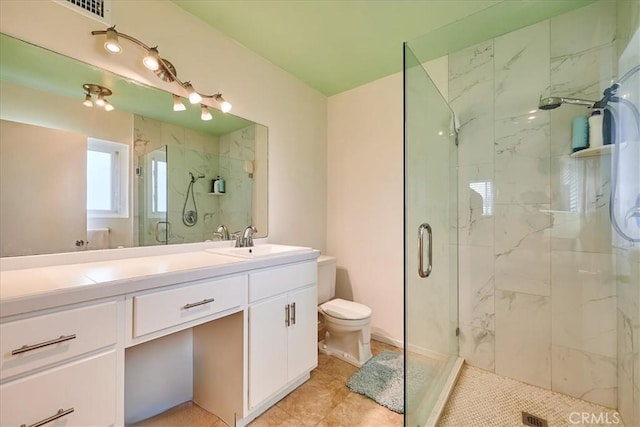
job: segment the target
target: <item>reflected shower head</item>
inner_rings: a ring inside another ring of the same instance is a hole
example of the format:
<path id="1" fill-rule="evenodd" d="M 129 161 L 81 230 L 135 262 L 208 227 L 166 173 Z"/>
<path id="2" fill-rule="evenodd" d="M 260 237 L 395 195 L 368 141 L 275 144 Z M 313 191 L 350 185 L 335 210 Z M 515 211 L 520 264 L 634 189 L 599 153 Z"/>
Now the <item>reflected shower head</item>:
<path id="1" fill-rule="evenodd" d="M 563 104 L 580 105 L 585 106 L 589 108 L 594 108 L 597 101 L 586 100 L 582 99 L 561 97 L 549 97 L 540 100 L 538 108 L 542 110 L 551 110 L 559 107 Z"/>
<path id="2" fill-rule="evenodd" d="M 205 175 L 203 174 L 199 174 L 196 178 L 193 173 L 189 172 L 189 174 L 191 177 L 191 182 L 193 183 L 197 181 L 198 179 L 205 178 Z"/>

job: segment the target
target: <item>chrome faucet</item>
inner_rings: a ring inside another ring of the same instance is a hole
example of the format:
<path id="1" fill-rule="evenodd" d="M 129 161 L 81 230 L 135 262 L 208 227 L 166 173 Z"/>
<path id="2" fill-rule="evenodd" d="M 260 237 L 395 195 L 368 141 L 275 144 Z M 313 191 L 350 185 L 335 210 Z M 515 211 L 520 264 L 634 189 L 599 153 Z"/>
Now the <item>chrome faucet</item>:
<path id="1" fill-rule="evenodd" d="M 236 242 L 235 247 L 250 247 L 254 246 L 253 243 L 253 234 L 257 232 L 257 229 L 252 225 L 246 227 L 242 234 L 238 233 L 236 238 Z"/>
<path id="2" fill-rule="evenodd" d="M 212 235 L 220 237 L 220 240 L 230 240 L 230 235 L 228 229 L 225 225 L 219 225 L 217 229 Z"/>

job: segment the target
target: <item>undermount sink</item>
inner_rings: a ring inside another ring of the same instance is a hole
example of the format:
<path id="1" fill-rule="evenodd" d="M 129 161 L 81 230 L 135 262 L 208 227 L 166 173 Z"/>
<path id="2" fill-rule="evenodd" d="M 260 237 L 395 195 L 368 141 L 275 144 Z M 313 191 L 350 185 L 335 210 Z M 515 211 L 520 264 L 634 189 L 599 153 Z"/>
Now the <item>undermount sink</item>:
<path id="1" fill-rule="evenodd" d="M 260 244 L 260 245 L 249 247 L 228 247 L 205 249 L 206 252 L 248 259 L 266 258 L 303 253 L 310 252 L 313 248 L 305 247 L 271 244 Z"/>

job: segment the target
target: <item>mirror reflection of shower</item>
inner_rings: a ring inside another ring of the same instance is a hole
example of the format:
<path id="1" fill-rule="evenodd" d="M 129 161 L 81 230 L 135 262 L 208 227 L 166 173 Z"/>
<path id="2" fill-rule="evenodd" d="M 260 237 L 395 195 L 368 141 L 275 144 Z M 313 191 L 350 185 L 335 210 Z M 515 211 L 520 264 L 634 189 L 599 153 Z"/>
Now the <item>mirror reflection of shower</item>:
<path id="1" fill-rule="evenodd" d="M 640 243 L 640 191 L 635 199 L 634 205 L 625 207 L 624 212 L 624 226 L 621 226 L 616 215 L 616 196 L 618 191 L 619 177 L 620 153 L 623 141 L 632 144 L 640 145 L 640 112 L 637 106 L 624 96 L 617 96 L 618 91 L 628 79 L 640 71 L 640 65 L 635 65 L 616 82 L 604 90 L 602 99 L 595 101 L 568 97 L 552 96 L 540 100 L 538 108 L 542 110 L 551 110 L 559 107 L 563 104 L 585 106 L 589 108 L 605 110 L 609 112 L 608 117 L 613 122 L 603 128 L 610 131 L 608 138 L 614 146 L 613 154 L 611 190 L 609 208 L 609 214 L 612 226 L 619 235 L 626 240 L 633 243 Z M 621 126 L 616 129 L 616 122 L 622 119 L 624 109 L 633 117 L 633 125 L 623 130 Z M 634 236 L 626 233 L 633 224 L 637 225 L 638 231 Z M 616 135 L 619 129 L 621 134 Z"/>
<path id="2" fill-rule="evenodd" d="M 206 178 L 204 174 L 200 174 L 196 177 L 190 171 L 189 173 L 190 179 L 185 197 L 185 201 L 183 206 L 182 215 L 182 220 L 184 225 L 188 227 L 192 227 L 197 224 L 198 219 L 198 215 L 196 203 L 193 186 L 196 181 L 202 178 Z M 188 211 L 187 207 L 191 200 L 192 210 L 190 205 Z"/>

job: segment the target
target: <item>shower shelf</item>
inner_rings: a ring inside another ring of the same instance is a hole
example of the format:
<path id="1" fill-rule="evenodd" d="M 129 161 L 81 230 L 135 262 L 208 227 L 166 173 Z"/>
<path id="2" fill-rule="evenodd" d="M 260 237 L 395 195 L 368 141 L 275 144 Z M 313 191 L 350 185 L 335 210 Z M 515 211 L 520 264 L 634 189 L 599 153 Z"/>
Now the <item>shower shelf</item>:
<path id="1" fill-rule="evenodd" d="M 610 145 L 605 145 L 597 147 L 589 148 L 578 151 L 571 154 L 571 158 L 577 158 L 599 156 L 611 154 L 614 146 L 613 144 L 608 144 Z M 626 142 L 618 144 L 623 148 L 626 146 Z"/>
<path id="2" fill-rule="evenodd" d="M 209 194 L 207 195 L 220 196 L 227 194 L 225 193 L 218 193 L 210 192 L 206 194 Z"/>

